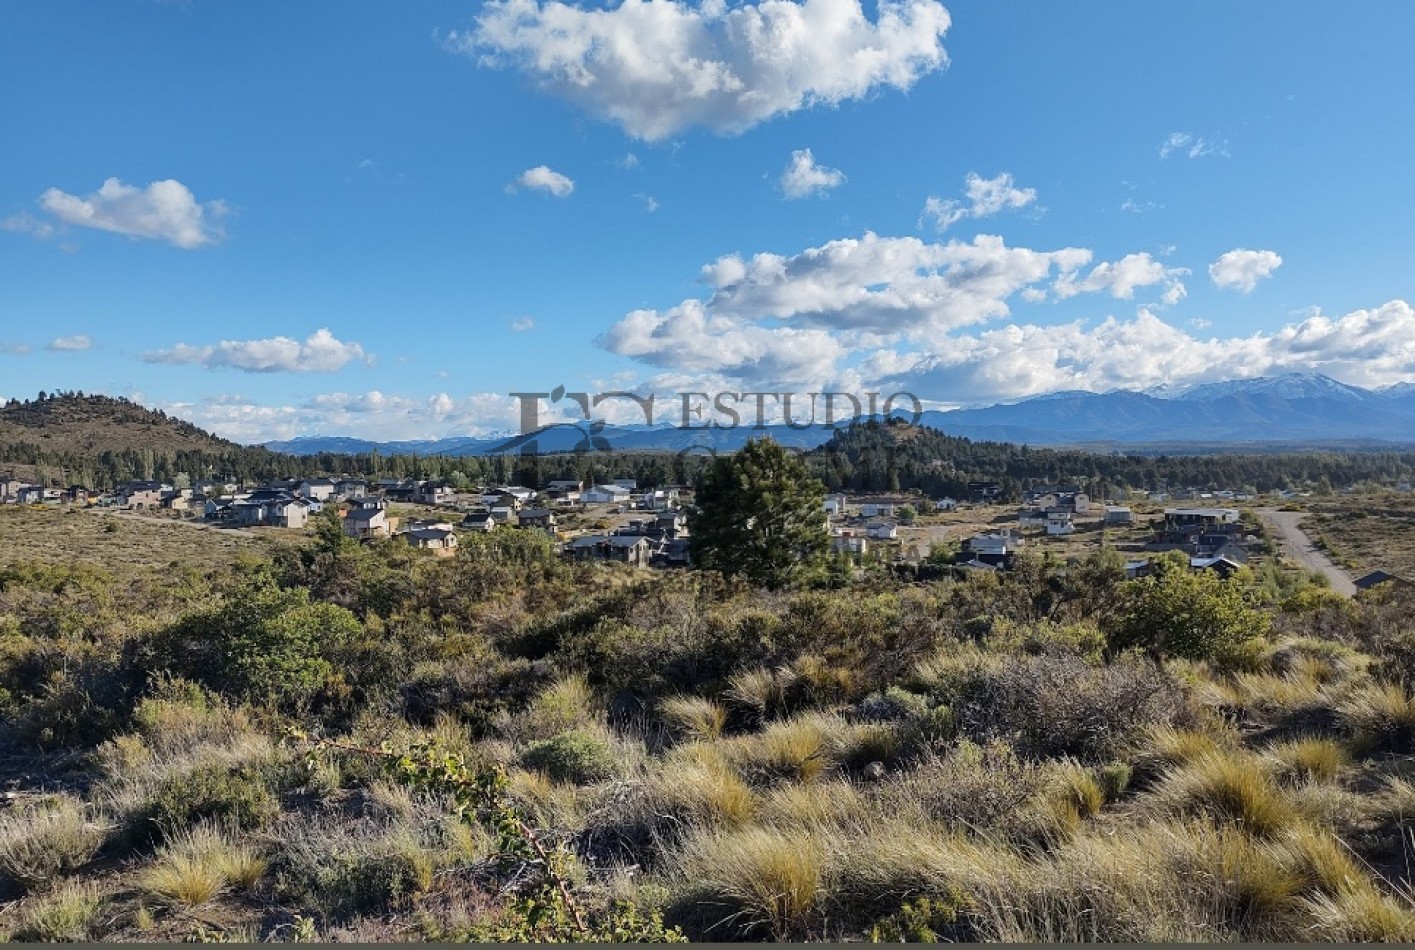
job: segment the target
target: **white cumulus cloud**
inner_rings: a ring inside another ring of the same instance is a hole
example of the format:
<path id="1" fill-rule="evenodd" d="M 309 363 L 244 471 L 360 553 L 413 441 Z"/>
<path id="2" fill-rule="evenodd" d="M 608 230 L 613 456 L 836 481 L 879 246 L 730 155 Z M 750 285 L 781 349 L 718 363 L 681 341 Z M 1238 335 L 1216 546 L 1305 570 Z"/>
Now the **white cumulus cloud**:
<path id="1" fill-rule="evenodd" d="M 533 318 L 528 316 L 523 316 L 513 320 L 510 325 L 510 329 L 514 332 L 525 332 L 535 328 L 535 323 Z"/>
<path id="2" fill-rule="evenodd" d="M 39 199 L 41 209 L 63 224 L 112 232 L 133 237 L 160 240 L 184 249 L 200 248 L 219 242 L 224 236 L 221 223 L 228 211 L 224 201 L 198 202 L 190 189 L 177 180 L 154 181 L 144 189 L 126 184 L 116 178 L 108 178 L 98 190 L 85 196 L 72 195 L 55 188 L 47 189 Z"/>
<path id="3" fill-rule="evenodd" d="M 623 127 L 629 134 L 648 141 L 662 140 L 697 125 L 722 133 L 738 133 L 772 117 L 806 108 L 863 98 L 883 88 L 906 89 L 949 62 L 941 41 L 950 24 L 949 12 L 935 0 L 879 0 L 873 22 L 859 0 L 766 0 L 730 5 L 720 0 L 625 0 L 613 6 L 584 7 L 552 0 L 489 0 L 471 29 L 446 34 L 443 46 L 490 66 L 511 66 L 529 75 L 546 91 Z"/>
<path id="4" fill-rule="evenodd" d="M 526 170 L 515 180 L 515 184 L 525 188 L 546 192 L 558 198 L 568 197 L 573 191 L 575 185 L 572 179 L 551 169 L 544 164 Z"/>
<path id="5" fill-rule="evenodd" d="M 1228 144 L 1227 140 L 1207 139 L 1185 132 L 1175 132 L 1170 134 L 1160 147 L 1159 154 L 1161 159 L 1167 158 L 1172 154 L 1179 153 L 1193 159 L 1214 155 L 1229 157 Z"/>
<path id="6" fill-rule="evenodd" d="M 1003 172 L 993 178 L 983 178 L 976 173 L 968 173 L 965 182 L 966 201 L 928 196 L 923 212 L 923 218 L 931 219 L 937 230 L 942 231 L 966 218 L 983 218 L 1011 209 L 1019 209 L 1034 203 L 1037 197 L 1036 189 L 1018 188 L 1011 173 Z"/>
<path id="7" fill-rule="evenodd" d="M 354 361 L 372 359 L 359 343 L 339 341 L 327 328 L 320 328 L 303 342 L 282 336 L 265 339 L 238 341 L 222 341 L 215 345 L 196 346 L 180 343 L 168 349 L 146 352 L 141 357 L 145 362 L 172 365 L 187 364 L 202 365 L 208 368 L 231 368 L 247 372 L 334 372 Z"/>
<path id="8" fill-rule="evenodd" d="M 85 351 L 91 348 L 91 339 L 82 334 L 55 338 L 47 344 L 46 349 L 50 351 L 65 352 L 72 352 Z"/>
<path id="9" fill-rule="evenodd" d="M 1214 284 L 1221 288 L 1237 290 L 1242 293 L 1251 293 L 1259 281 L 1270 276 L 1284 262 L 1278 254 L 1270 250 L 1253 250 L 1238 248 L 1225 253 L 1210 265 L 1209 274 Z"/>
<path id="10" fill-rule="evenodd" d="M 793 151 L 790 161 L 780 178 L 779 183 L 787 199 L 796 199 L 823 194 L 845 182 L 846 176 L 840 170 L 824 167 L 815 162 L 811 149 Z"/>
<path id="11" fill-rule="evenodd" d="M 1187 296 L 1187 290 L 1181 278 L 1191 273 L 1187 268 L 1167 268 L 1146 252 L 1128 254 L 1119 261 L 1098 263 L 1083 279 L 1073 272 L 1062 275 L 1053 285 L 1053 292 L 1061 300 L 1086 292 L 1108 292 L 1115 299 L 1133 299 L 1136 288 L 1164 285 L 1162 301 L 1170 306 Z"/>

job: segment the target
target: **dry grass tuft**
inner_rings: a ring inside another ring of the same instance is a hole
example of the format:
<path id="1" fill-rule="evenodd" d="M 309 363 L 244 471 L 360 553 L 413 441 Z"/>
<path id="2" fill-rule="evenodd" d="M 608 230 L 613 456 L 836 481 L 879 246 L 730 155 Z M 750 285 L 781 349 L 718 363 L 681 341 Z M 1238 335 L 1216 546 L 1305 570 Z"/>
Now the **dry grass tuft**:
<path id="1" fill-rule="evenodd" d="M 1399 903 L 1368 886 L 1341 891 L 1335 894 L 1320 893 L 1303 900 L 1304 908 L 1313 920 L 1308 939 L 1347 942 L 1415 942 L 1415 911 L 1408 895 Z"/>
<path id="2" fill-rule="evenodd" d="M 727 720 L 727 710 L 719 704 L 709 699 L 691 696 L 676 696 L 664 700 L 660 705 L 660 711 L 678 736 L 693 741 L 708 741 L 720 737 Z"/>
<path id="3" fill-rule="evenodd" d="M 1338 708 L 1340 720 L 1353 736 L 1353 743 L 1362 755 L 1377 752 L 1406 753 L 1415 750 L 1415 704 L 1400 686 L 1393 684 L 1367 686 L 1353 692 Z"/>
<path id="4" fill-rule="evenodd" d="M 92 927 L 102 905 L 101 894 L 97 885 L 90 881 L 71 881 L 65 883 L 43 898 L 23 909 L 11 938 L 21 942 L 79 942 L 92 938 Z"/>
<path id="5" fill-rule="evenodd" d="M 154 862 L 140 876 L 140 885 L 147 894 L 166 903 L 184 907 L 199 907 L 230 889 L 249 890 L 259 882 L 267 868 L 267 861 L 254 846 L 236 841 L 230 834 L 209 824 L 202 824 L 176 835 L 162 849 Z"/>
<path id="6" fill-rule="evenodd" d="M 104 832 L 88 821 L 83 805 L 75 799 L 66 796 L 46 805 L 0 819 L 0 871 L 27 891 L 39 889 L 62 875 L 70 873 L 90 860 L 102 844 Z"/>
<path id="7" fill-rule="evenodd" d="M 848 728 L 840 718 L 818 714 L 808 714 L 784 721 L 771 723 L 760 733 L 736 737 L 721 744 L 727 760 L 748 780 L 755 783 L 770 784 L 783 781 L 810 782 L 818 779 L 836 764 L 838 753 L 837 736 Z"/>
<path id="8" fill-rule="evenodd" d="M 1266 750 L 1263 757 L 1270 763 L 1276 773 L 1286 779 L 1301 782 L 1311 781 L 1328 782 L 1336 778 L 1349 763 L 1350 759 L 1346 749 L 1339 743 L 1333 740 L 1319 737 L 1303 737 L 1275 745 Z"/>
<path id="9" fill-rule="evenodd" d="M 683 901 L 708 917 L 705 932 L 710 936 L 748 936 L 764 932 L 776 940 L 803 939 L 811 934 L 820 917 L 819 900 L 826 853 L 817 839 L 762 827 L 753 827 L 731 832 L 710 831 L 688 838 L 678 855 L 678 872 L 684 883 Z"/>
<path id="10" fill-rule="evenodd" d="M 1250 833 L 1261 836 L 1272 836 L 1292 824 L 1295 812 L 1280 790 L 1254 758 L 1234 752 L 1210 751 L 1201 753 L 1186 763 L 1169 768 L 1149 798 L 1162 810 L 1177 814 L 1204 814 L 1217 820 L 1234 822 Z"/>

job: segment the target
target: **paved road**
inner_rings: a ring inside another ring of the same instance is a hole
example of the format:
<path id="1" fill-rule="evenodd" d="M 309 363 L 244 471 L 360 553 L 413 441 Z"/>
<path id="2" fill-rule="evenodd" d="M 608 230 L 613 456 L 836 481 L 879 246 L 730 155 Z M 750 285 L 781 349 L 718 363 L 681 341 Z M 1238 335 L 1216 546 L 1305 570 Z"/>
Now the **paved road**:
<path id="1" fill-rule="evenodd" d="M 1330 560 L 1325 553 L 1315 547 L 1308 536 L 1301 530 L 1299 523 L 1306 513 L 1298 511 L 1283 511 L 1273 508 L 1260 508 L 1256 512 L 1268 526 L 1284 553 L 1309 569 L 1324 575 L 1330 580 L 1332 590 L 1346 596 L 1354 596 L 1357 590 L 1350 576 Z"/>

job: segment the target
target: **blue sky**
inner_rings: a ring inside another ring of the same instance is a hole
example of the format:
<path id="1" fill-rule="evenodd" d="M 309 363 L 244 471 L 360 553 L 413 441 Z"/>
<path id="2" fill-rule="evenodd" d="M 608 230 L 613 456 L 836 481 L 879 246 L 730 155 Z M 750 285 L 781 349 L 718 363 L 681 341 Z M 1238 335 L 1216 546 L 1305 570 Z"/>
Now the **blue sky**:
<path id="1" fill-rule="evenodd" d="M 513 428 L 517 391 L 631 389 L 641 392 L 907 390 L 938 406 L 1010 400 L 1062 389 L 1143 388 L 1312 369 L 1366 387 L 1415 380 L 1415 187 L 1412 183 L 1415 5 L 1391 2 L 1345 8 L 1254 2 L 1040 4 L 969 0 L 562 3 L 516 0 L 404 4 L 11 0 L 0 9 L 0 397 L 64 388 L 128 395 L 245 442 L 315 433 L 418 439 Z"/>

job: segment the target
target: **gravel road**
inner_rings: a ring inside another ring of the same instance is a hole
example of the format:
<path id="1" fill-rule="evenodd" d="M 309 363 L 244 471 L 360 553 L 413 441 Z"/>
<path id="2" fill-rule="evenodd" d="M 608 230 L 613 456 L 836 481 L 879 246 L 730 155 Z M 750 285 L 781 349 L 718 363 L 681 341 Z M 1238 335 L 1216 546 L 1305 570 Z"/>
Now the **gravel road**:
<path id="1" fill-rule="evenodd" d="M 1315 547 L 1308 536 L 1301 530 L 1299 523 L 1306 513 L 1298 511 L 1283 511 L 1273 508 L 1261 508 L 1256 512 L 1269 528 L 1284 554 L 1294 559 L 1310 570 L 1323 574 L 1330 580 L 1332 590 L 1346 596 L 1354 596 L 1357 590 L 1350 576 L 1335 564 L 1320 550 Z"/>

